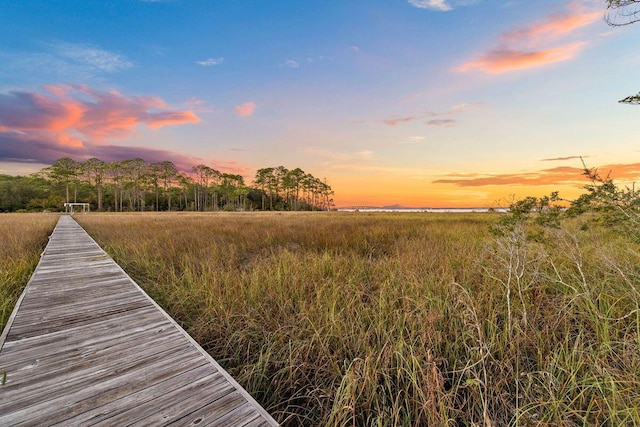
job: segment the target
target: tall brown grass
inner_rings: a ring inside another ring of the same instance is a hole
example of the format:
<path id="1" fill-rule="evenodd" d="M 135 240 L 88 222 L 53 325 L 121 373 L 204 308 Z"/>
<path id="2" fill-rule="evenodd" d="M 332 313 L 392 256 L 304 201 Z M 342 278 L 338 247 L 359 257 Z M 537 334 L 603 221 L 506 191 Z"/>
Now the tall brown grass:
<path id="1" fill-rule="evenodd" d="M 624 237 L 576 219 L 544 235 L 531 233 L 523 224 L 491 235 L 488 227 L 496 223 L 495 215 L 419 214 L 155 214 L 121 215 L 93 214 L 77 218 L 105 249 L 278 420 L 286 425 L 372 426 L 424 425 L 640 425 L 640 316 L 638 292 L 640 285 L 640 251 Z"/>
<path id="2" fill-rule="evenodd" d="M 22 291 L 39 260 L 40 255 L 47 243 L 47 237 L 51 234 L 59 216 L 55 214 L 0 214 L 0 330 L 4 327 Z"/>

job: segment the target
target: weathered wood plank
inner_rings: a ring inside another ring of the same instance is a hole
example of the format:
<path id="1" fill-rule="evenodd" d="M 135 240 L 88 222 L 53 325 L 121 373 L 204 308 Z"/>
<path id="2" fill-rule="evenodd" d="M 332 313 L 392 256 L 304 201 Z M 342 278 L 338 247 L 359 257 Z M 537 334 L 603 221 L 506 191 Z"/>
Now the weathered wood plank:
<path id="1" fill-rule="evenodd" d="M 108 357 L 114 354 L 134 351 L 137 347 L 141 349 L 147 346 L 159 346 L 165 341 L 169 343 L 177 342 L 177 337 L 166 329 L 164 334 L 151 334 L 146 331 L 141 331 L 126 337 L 124 341 L 121 337 L 108 340 L 103 340 L 92 345 L 70 346 L 60 349 L 56 349 L 54 353 L 47 354 L 33 358 L 18 358 L 9 363 L 3 365 L 4 370 L 11 372 L 4 387 L 11 388 L 17 382 L 20 387 L 26 387 L 30 381 L 42 386 L 42 381 L 53 376 L 62 376 L 67 372 L 71 372 L 88 363 L 95 365 L 101 362 L 100 357 Z"/>
<path id="2" fill-rule="evenodd" d="M 70 395 L 75 399 L 76 392 L 81 390 L 86 394 L 93 388 L 102 386 L 114 378 L 124 378 L 128 375 L 135 375 L 140 372 L 148 371 L 162 366 L 166 367 L 168 363 L 178 362 L 188 360 L 188 355 L 175 353 L 188 350 L 185 346 L 172 346 L 160 351 L 156 349 L 147 349 L 138 354 L 127 354 L 121 361 L 114 355 L 103 356 L 97 360 L 95 364 L 89 366 L 81 364 L 75 369 L 71 368 L 63 371 L 55 373 L 39 382 L 25 381 L 19 383 L 14 382 L 13 387 L 7 387 L 6 392 L 11 394 L 12 400 L 0 403 L 0 413 L 16 411 L 22 408 L 29 411 L 47 404 L 52 400 L 56 402 L 62 399 L 67 407 L 74 402 L 66 400 Z"/>
<path id="3" fill-rule="evenodd" d="M 236 426 L 247 425 L 278 425 L 271 416 L 262 408 L 135 283 L 86 233 L 70 216 L 62 216 L 38 265 L 0 339 L 0 369 L 7 373 L 6 385 L 0 386 L 0 425 L 159 425 L 212 424 Z"/>
<path id="4" fill-rule="evenodd" d="M 93 408 L 66 420 L 67 424 L 78 425 L 92 425 L 102 423 L 109 424 L 113 422 L 112 418 L 120 414 L 128 412 L 173 391 L 187 386 L 197 380 L 210 375 L 220 383 L 224 382 L 224 377 L 218 372 L 213 372 L 209 364 L 197 366 L 190 370 L 191 366 L 186 364 L 179 367 L 172 367 L 172 370 L 160 371 L 151 374 L 151 385 L 140 390 L 130 384 L 115 389 L 110 396 L 111 401 L 104 405 Z M 197 362 L 193 360 L 189 362 L 194 364 Z"/>
<path id="5" fill-rule="evenodd" d="M 23 337 L 35 336 L 62 330 L 70 326 L 77 326 L 90 324 L 100 320 L 104 316 L 108 315 L 121 314 L 131 311 L 140 309 L 145 307 L 146 301 L 138 300 L 140 301 L 128 301 L 109 308 L 95 307 L 93 311 L 83 311 L 72 314 L 65 313 L 54 319 L 42 318 L 40 322 L 29 321 L 21 322 L 19 316 L 16 319 L 15 327 L 12 327 L 12 332 Z"/>
<path id="6" fill-rule="evenodd" d="M 111 377 L 106 380 L 95 384 L 88 388 L 79 388 L 77 391 L 41 404 L 51 406 L 52 410 L 47 411 L 47 418 L 42 418 L 37 414 L 29 420 L 39 422 L 46 420 L 47 424 L 61 422 L 74 418 L 86 417 L 89 412 L 98 408 L 104 411 L 104 406 L 117 402 L 112 409 L 121 411 L 121 406 L 128 404 L 128 409 L 134 408 L 129 402 L 129 396 L 134 392 L 139 391 L 139 383 L 143 382 L 151 386 L 158 385 L 164 394 L 167 381 L 178 376 L 183 381 L 193 381 L 197 375 L 203 375 L 211 371 L 211 367 L 202 364 L 203 362 L 184 355 L 177 355 L 172 359 L 160 360 L 149 366 L 151 368 L 146 371 L 133 369 L 129 371 L 129 375 L 125 377 L 121 375 Z M 68 405 L 72 410 L 67 409 L 64 405 Z M 74 422 L 73 425 L 81 425 Z"/>
<path id="7" fill-rule="evenodd" d="M 248 422 L 244 425 L 241 427 L 267 427 L 270 425 L 265 419 L 261 417 L 257 417 L 257 418 Z"/>
<path id="8" fill-rule="evenodd" d="M 255 409 L 251 407 L 248 403 L 245 403 L 240 406 L 236 407 L 225 415 L 219 418 L 205 424 L 209 426 L 224 426 L 235 425 L 233 426 L 243 425 L 257 418 L 258 414 L 256 413 Z"/>
<path id="9" fill-rule="evenodd" d="M 180 387 L 166 393 L 156 398 L 138 406 L 134 412 L 123 412 L 96 424 L 105 426 L 120 425 L 166 425 L 162 418 L 169 406 L 176 408 L 172 411 L 175 415 L 180 413 L 180 406 L 184 400 L 201 393 L 205 393 L 209 394 L 210 398 L 216 400 L 234 391 L 233 387 L 216 374 L 208 376 L 202 376 Z"/>
<path id="10" fill-rule="evenodd" d="M 10 359 L 12 354 L 20 352 L 31 353 L 36 346 L 40 354 L 48 354 L 60 346 L 69 345 L 83 346 L 86 340 L 97 339 L 107 339 L 111 336 L 117 337 L 119 333 L 125 335 L 150 328 L 162 324 L 169 328 L 164 322 L 152 323 L 152 321 L 160 322 L 153 307 L 146 307 L 139 310 L 121 315 L 119 313 L 105 317 L 91 325 L 83 325 L 69 328 L 65 330 L 23 339 L 10 341 L 6 340 L 2 349 L 2 360 Z M 135 328 L 131 328 L 131 321 L 136 321 Z M 43 346 L 51 344 L 51 348 Z"/>
<path id="11" fill-rule="evenodd" d="M 240 406 L 229 407 L 230 411 L 225 414 L 224 410 L 220 410 L 216 413 L 212 414 L 208 406 L 206 406 L 171 424 L 173 426 L 200 426 L 219 425 L 223 426 L 228 425 L 234 425 L 238 426 L 247 424 L 256 419 L 261 419 L 260 416 L 250 404 L 246 403 Z M 223 401 L 217 401 L 210 404 L 216 404 L 220 409 L 223 405 Z"/>

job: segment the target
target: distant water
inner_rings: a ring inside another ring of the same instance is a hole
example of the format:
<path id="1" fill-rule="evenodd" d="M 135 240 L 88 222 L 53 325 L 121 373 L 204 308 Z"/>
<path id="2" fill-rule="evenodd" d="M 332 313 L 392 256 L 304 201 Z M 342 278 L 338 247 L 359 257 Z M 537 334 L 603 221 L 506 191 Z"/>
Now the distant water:
<path id="1" fill-rule="evenodd" d="M 347 212 L 361 212 L 365 213 L 370 212 L 387 212 L 410 213 L 484 213 L 493 211 L 502 213 L 507 212 L 507 208 L 493 208 L 495 209 L 487 208 L 338 208 L 338 211 Z"/>

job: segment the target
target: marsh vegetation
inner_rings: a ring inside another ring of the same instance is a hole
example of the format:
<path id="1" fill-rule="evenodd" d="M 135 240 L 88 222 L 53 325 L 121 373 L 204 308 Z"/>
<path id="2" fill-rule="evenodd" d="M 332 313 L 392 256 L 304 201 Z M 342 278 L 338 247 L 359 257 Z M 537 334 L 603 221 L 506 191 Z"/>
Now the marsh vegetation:
<path id="1" fill-rule="evenodd" d="M 208 351 L 283 425 L 634 425 L 640 423 L 640 317 L 638 289 L 640 285 L 640 253 L 634 236 L 600 221 L 597 214 L 560 219 L 552 214 L 540 222 L 528 208 L 506 216 L 498 214 L 393 214 L 324 213 L 200 214 L 95 214 L 77 217 L 90 234 Z"/>
<path id="2" fill-rule="evenodd" d="M 47 239 L 53 230 L 59 215 L 51 214 L 2 214 L 0 218 L 0 330 L 4 327 L 22 291 L 38 262 L 41 253 L 46 245 Z"/>

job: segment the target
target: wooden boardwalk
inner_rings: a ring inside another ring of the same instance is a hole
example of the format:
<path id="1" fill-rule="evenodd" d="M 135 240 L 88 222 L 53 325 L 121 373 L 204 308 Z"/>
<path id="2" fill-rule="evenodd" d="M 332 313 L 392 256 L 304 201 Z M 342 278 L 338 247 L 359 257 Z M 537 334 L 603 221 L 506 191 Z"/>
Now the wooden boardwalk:
<path id="1" fill-rule="evenodd" d="M 243 389 L 118 266 L 69 215 L 61 217 L 37 268 L 19 301 L 0 339 L 0 372 L 6 372 L 6 383 L 0 386 L 0 425 L 65 425 L 100 425 L 119 426 L 132 425 L 263 426 L 278 425 L 271 416 Z"/>

